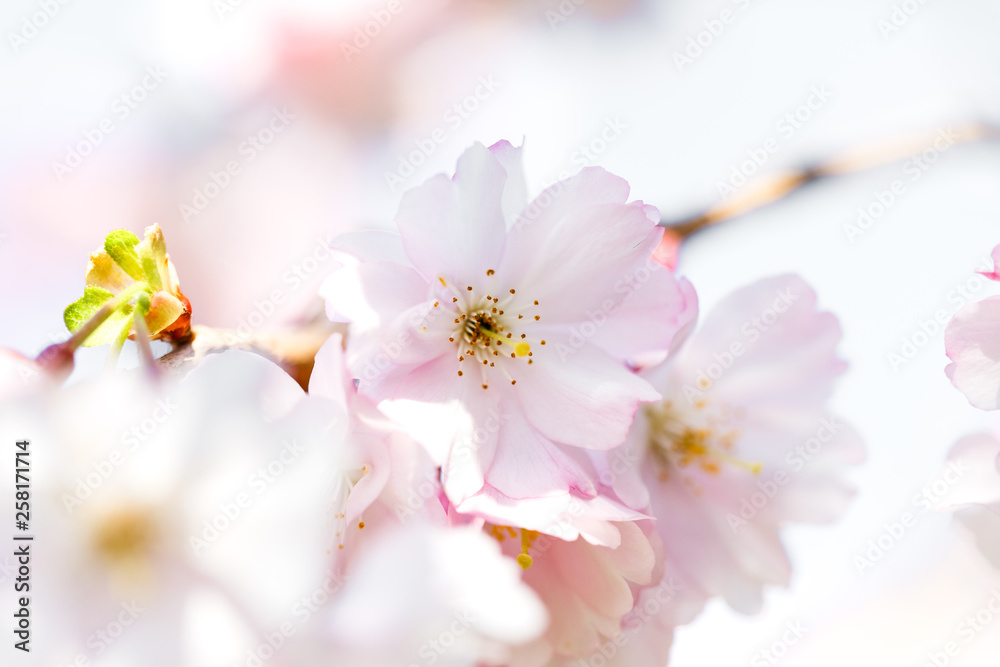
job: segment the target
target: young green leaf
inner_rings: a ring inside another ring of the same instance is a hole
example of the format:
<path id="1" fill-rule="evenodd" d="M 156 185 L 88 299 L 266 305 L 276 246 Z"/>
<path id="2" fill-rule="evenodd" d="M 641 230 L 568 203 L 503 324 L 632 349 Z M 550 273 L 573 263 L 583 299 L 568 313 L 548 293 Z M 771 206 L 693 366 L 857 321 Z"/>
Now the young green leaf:
<path id="1" fill-rule="evenodd" d="M 64 312 L 64 321 L 69 331 L 75 331 L 93 317 L 102 306 L 114 297 L 111 292 L 100 287 L 88 286 L 81 298 L 67 307 Z"/>
<path id="2" fill-rule="evenodd" d="M 84 296 L 69 306 L 64 312 L 64 320 L 69 331 L 75 331 L 94 316 L 100 308 L 106 304 L 115 307 L 115 311 L 81 345 L 85 347 L 92 347 L 114 342 L 119 336 L 122 327 L 130 323 L 135 308 L 133 300 L 137 293 L 145 294 L 148 302 L 148 286 L 144 283 L 137 283 L 116 296 L 101 287 L 86 286 Z"/>
<path id="3" fill-rule="evenodd" d="M 135 247 L 141 241 L 135 234 L 127 230 L 116 230 L 107 235 L 104 246 L 105 250 L 118 266 L 135 280 L 140 281 L 145 279 L 144 271 Z"/>

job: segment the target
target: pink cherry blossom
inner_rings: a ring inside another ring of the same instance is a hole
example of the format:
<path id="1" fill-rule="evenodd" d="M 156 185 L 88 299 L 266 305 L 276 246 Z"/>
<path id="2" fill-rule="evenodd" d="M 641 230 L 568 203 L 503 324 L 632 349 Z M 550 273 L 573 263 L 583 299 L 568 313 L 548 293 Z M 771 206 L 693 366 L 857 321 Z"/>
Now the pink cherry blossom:
<path id="1" fill-rule="evenodd" d="M 1000 568 L 1000 439 L 994 433 L 980 433 L 961 438 L 953 445 L 948 457 L 947 468 L 953 471 L 949 479 L 954 483 L 940 501 L 944 508 L 955 511 L 955 517 L 970 533 L 982 553 L 995 567 Z"/>
<path id="2" fill-rule="evenodd" d="M 461 512 L 472 497 L 493 499 L 494 516 L 525 500 L 596 495 L 595 478 L 572 450 L 607 450 L 623 442 L 639 403 L 660 398 L 648 382 L 629 371 L 624 361 L 663 358 L 678 333 L 693 319 L 697 305 L 692 287 L 650 258 L 662 237 L 656 210 L 640 202 L 628 203 L 629 185 L 602 169 L 590 168 L 547 189 L 528 206 L 519 150 L 502 141 L 489 149 L 477 144 L 461 155 L 454 179 L 440 174 L 404 196 L 397 218 L 399 235 L 384 232 L 358 233 L 341 239 L 340 247 L 349 258 L 321 289 L 332 319 L 351 322 L 346 359 L 361 391 L 426 447 L 442 470 L 444 490 Z"/>
<path id="3" fill-rule="evenodd" d="M 368 398 L 359 394 L 345 367 L 341 335 L 335 334 L 319 349 L 309 384 L 310 397 L 332 401 L 339 412 L 348 415 L 349 422 L 343 444 L 336 451 L 335 503 L 340 510 L 335 513 L 337 550 L 334 554 L 334 572 L 342 575 L 351 561 L 362 558 L 370 538 L 412 520 L 444 526 L 447 520 L 443 506 L 438 497 L 441 493 L 437 469 L 421 448 L 380 413 Z"/>
<path id="4" fill-rule="evenodd" d="M 779 528 L 791 521 L 824 522 L 838 518 L 853 492 L 841 475 L 845 467 L 863 460 L 863 446 L 851 430 L 823 410 L 834 380 L 845 368 L 834 352 L 842 334 L 835 316 L 817 311 L 815 294 L 798 276 L 784 276 L 756 282 L 723 300 L 668 362 L 641 372 L 663 395 L 663 400 L 640 411 L 626 446 L 607 454 L 604 478 L 625 503 L 652 513 L 665 547 L 665 576 L 673 577 L 683 590 L 663 612 L 662 641 L 668 641 L 671 624 L 690 621 L 705 599 L 719 595 L 740 612 L 753 613 L 760 609 L 765 584 L 787 585 L 791 568 L 779 537 Z"/>
<path id="5" fill-rule="evenodd" d="M 614 547 L 595 545 L 581 539 L 569 541 L 545 535 L 498 526 L 488 526 L 488 531 L 501 543 L 504 554 L 517 558 L 523 565 L 521 553 L 531 553 L 531 565 L 523 572 L 523 579 L 538 595 L 547 608 L 551 621 L 545 636 L 532 646 L 524 647 L 511 664 L 516 667 L 536 664 L 539 655 L 564 661 L 585 658 L 597 652 L 604 643 L 613 640 L 621 634 L 623 618 L 632 611 L 636 601 L 636 589 L 653 583 L 656 553 L 647 535 L 637 522 L 615 523 L 621 541 Z"/>
<path id="6" fill-rule="evenodd" d="M 1000 440 L 994 435 L 983 433 L 965 437 L 956 442 L 949 453 L 948 460 L 950 464 L 958 465 L 960 473 L 957 484 L 948 493 L 947 502 L 950 507 L 959 507 L 973 505 L 982 505 L 1000 514 Z"/>
<path id="7" fill-rule="evenodd" d="M 971 303 L 959 310 L 947 327 L 945 333 L 946 354 L 953 361 L 946 369 L 946 373 L 953 383 L 968 399 L 973 406 L 985 410 L 995 410 L 1000 408 L 1000 297 L 991 297 Z M 993 280 L 999 280 L 996 268 L 991 272 L 981 272 L 984 276 Z M 992 253 L 995 266 L 1000 258 L 1000 245 Z"/>

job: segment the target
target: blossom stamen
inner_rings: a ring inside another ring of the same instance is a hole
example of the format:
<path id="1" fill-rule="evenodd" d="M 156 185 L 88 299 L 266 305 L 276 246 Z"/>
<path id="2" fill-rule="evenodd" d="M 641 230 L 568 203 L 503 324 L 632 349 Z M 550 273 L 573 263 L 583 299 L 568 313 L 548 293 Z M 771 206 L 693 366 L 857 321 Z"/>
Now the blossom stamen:
<path id="1" fill-rule="evenodd" d="M 448 339 L 450 343 L 457 344 L 456 355 L 460 364 L 472 358 L 482 363 L 482 388 L 490 388 L 486 369 L 499 367 L 511 384 L 516 386 L 516 380 L 500 360 L 509 357 L 513 360 L 534 355 L 527 334 L 509 330 L 509 319 L 516 314 L 519 321 L 525 319 L 523 314 L 517 311 L 539 304 L 537 300 L 523 304 L 515 304 L 517 290 L 511 287 L 508 294 L 498 289 L 495 281 L 491 283 L 489 294 L 478 296 L 474 287 L 467 285 L 465 291 L 459 291 L 445 276 L 439 276 L 438 281 L 453 294 L 454 313 L 452 319 L 455 326 Z M 487 276 L 494 276 L 496 271 L 487 271 Z M 442 304 L 443 300 L 439 299 L 435 303 Z M 464 375 L 462 371 L 457 371 L 459 376 Z M 541 316 L 534 316 L 537 322 Z M 497 292 L 502 296 L 494 296 Z"/>
<path id="2" fill-rule="evenodd" d="M 661 481 L 669 477 L 668 470 L 685 468 L 695 464 L 703 471 L 710 474 L 718 474 L 721 470 L 721 464 L 728 464 L 758 475 L 763 467 L 761 463 L 746 461 L 733 456 L 730 452 L 739 436 L 738 429 L 725 430 L 719 418 L 713 418 L 701 412 L 708 406 L 707 401 L 698 401 L 694 406 L 698 412 L 694 415 L 682 415 L 669 400 L 647 409 L 650 426 L 651 453 L 664 469 L 660 476 Z M 698 427 L 689 425 L 695 420 L 705 423 Z"/>
<path id="3" fill-rule="evenodd" d="M 530 568 L 534 562 L 528 552 L 539 535 L 539 532 L 526 529 L 518 529 L 508 526 L 503 526 L 493 525 L 489 527 L 489 532 L 498 542 L 502 543 L 509 537 L 515 540 L 520 531 L 521 543 L 521 552 L 516 558 L 517 563 L 524 569 Z"/>

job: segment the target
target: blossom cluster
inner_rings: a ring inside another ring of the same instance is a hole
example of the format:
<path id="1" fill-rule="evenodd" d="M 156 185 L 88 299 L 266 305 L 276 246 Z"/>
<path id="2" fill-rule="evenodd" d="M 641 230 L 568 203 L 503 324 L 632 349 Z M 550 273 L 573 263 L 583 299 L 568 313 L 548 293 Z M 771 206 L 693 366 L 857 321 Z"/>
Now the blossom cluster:
<path id="1" fill-rule="evenodd" d="M 723 300 L 696 326 L 698 302 L 693 284 L 678 276 L 656 208 L 630 198 L 626 181 L 593 166 L 529 199 L 518 147 L 502 142 L 465 151 L 453 177 L 439 175 L 403 196 L 394 232 L 370 231 L 342 235 L 333 245 L 339 265 L 320 288 L 328 317 L 340 327 L 317 352 L 306 390 L 265 357 L 238 349 L 210 355 L 182 376 L 120 373 L 62 388 L 24 381 L 45 369 L 12 355 L 0 356 L 0 436 L 33 437 L 38 455 L 38 530 L 57 541 L 39 556 L 52 584 L 39 590 L 41 621 L 67 640 L 43 649 L 52 661 L 120 664 L 361 665 L 666 665 L 675 628 L 693 620 L 713 597 L 746 614 L 761 609 L 766 586 L 788 584 L 791 567 L 779 534 L 789 522 L 833 522 L 854 493 L 843 473 L 865 456 L 860 438 L 825 407 L 844 365 L 836 353 L 842 330 L 801 277 L 784 274 L 748 285 Z M 190 313 L 156 227 L 150 234 L 163 279 L 149 282 L 143 244 L 127 233 L 92 260 L 87 293 L 71 326 L 88 336 L 106 320 L 109 341 L 176 330 L 157 298 L 187 325 Z M 115 318 L 100 308 L 115 303 Z"/>

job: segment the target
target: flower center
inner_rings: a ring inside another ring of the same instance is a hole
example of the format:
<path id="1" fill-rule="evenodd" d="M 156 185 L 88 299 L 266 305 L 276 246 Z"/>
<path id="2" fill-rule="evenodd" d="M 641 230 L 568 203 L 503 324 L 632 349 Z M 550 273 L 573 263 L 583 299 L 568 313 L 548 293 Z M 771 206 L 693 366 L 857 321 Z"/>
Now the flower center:
<path id="1" fill-rule="evenodd" d="M 521 552 L 516 558 L 517 563 L 524 569 L 529 569 L 533 563 L 533 559 L 528 553 L 539 534 L 539 532 L 525 529 L 519 529 L 521 540 Z M 502 543 L 509 537 L 515 540 L 518 536 L 518 530 L 509 526 L 488 525 L 489 534 Z"/>
<path id="2" fill-rule="evenodd" d="M 360 480 L 371 472 L 369 464 L 362 464 L 360 468 L 347 470 L 334 479 L 333 500 L 333 506 L 340 509 L 334 516 L 334 521 L 337 529 L 335 534 L 338 550 L 343 550 L 345 546 L 345 540 L 352 526 L 356 525 L 359 530 L 363 530 L 366 524 L 359 516 L 356 524 L 347 525 L 347 506 L 351 492 Z"/>
<path id="3" fill-rule="evenodd" d="M 763 466 L 759 463 L 748 462 L 733 456 L 732 452 L 739 437 L 739 430 L 732 426 L 734 412 L 728 405 L 712 409 L 707 400 L 701 399 L 693 404 L 694 411 L 684 411 L 669 400 L 646 407 L 646 413 L 649 424 L 649 439 L 651 455 L 660 466 L 659 479 L 666 482 L 672 470 L 683 470 L 695 466 L 705 473 L 714 475 L 719 473 L 723 464 L 729 464 L 757 475 Z"/>
<path id="4" fill-rule="evenodd" d="M 461 291 L 443 277 L 439 277 L 439 284 L 449 292 L 434 303 L 434 307 L 453 311 L 454 328 L 449 333 L 448 340 L 456 345 L 457 357 L 459 363 L 458 376 L 465 376 L 471 365 L 479 367 L 483 390 L 489 388 L 491 369 L 495 369 L 515 386 L 517 381 L 514 376 L 520 369 L 519 361 L 527 358 L 526 366 L 533 364 L 533 354 L 527 334 L 517 330 L 519 322 L 538 322 L 542 316 L 529 312 L 539 306 L 538 300 L 525 300 L 511 287 L 501 298 L 492 294 L 478 295 L 471 285 Z M 493 277 L 496 271 L 489 270 L 486 275 Z M 546 341 L 541 339 L 540 344 L 545 345 Z"/>
<path id="5" fill-rule="evenodd" d="M 93 553 L 105 568 L 112 586 L 124 594 L 146 593 L 157 584 L 154 559 L 156 551 L 163 537 L 163 526 L 155 510 L 149 507 L 126 505 L 111 508 L 107 511 L 99 512 L 90 528 L 90 540 Z"/>
<path id="6" fill-rule="evenodd" d="M 156 540 L 158 532 L 155 520 L 150 511 L 132 508 L 116 510 L 99 520 L 94 532 L 93 539 L 95 549 L 99 556 L 115 565 L 126 565 L 133 564 L 148 557 Z"/>

